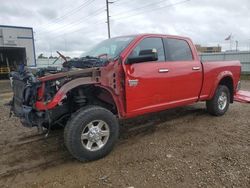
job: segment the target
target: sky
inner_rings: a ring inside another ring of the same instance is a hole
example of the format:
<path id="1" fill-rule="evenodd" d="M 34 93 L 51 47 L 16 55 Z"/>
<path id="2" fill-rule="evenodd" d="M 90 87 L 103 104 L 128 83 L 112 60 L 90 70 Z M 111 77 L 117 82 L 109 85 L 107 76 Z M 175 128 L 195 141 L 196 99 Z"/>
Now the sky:
<path id="1" fill-rule="evenodd" d="M 250 50 L 250 0 L 244 0 L 181 0 L 112 0 L 113 3 L 109 3 L 110 16 L 111 37 L 141 33 L 156 33 L 178 35 L 190 37 L 196 43 L 205 46 L 221 45 L 223 50 L 230 50 L 230 42 L 224 40 L 232 33 L 232 48 L 235 49 L 235 41 L 238 41 L 239 50 Z M 34 32 L 36 55 L 42 53 L 47 56 L 56 55 L 57 50 L 69 56 L 77 57 L 82 53 L 89 50 L 95 45 L 108 37 L 106 19 L 106 0 L 42 0 L 38 1 L 32 0 L 0 0 L 0 25 L 8 25 L 32 27 Z"/>

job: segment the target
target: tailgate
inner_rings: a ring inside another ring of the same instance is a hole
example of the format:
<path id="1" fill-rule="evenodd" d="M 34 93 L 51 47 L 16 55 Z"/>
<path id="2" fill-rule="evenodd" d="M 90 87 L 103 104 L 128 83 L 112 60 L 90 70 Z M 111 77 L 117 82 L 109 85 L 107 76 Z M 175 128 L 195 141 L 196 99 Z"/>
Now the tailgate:
<path id="1" fill-rule="evenodd" d="M 240 90 L 234 95 L 234 101 L 245 103 L 250 103 L 250 91 L 246 91 Z"/>

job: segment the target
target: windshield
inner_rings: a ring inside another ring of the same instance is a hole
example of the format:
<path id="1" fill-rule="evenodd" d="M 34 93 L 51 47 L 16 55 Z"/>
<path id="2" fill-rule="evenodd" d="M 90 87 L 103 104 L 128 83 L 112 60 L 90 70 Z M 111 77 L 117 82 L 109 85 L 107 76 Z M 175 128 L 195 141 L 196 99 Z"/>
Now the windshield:
<path id="1" fill-rule="evenodd" d="M 90 51 L 83 54 L 82 53 L 82 57 L 89 56 L 93 57 L 97 57 L 101 55 L 105 55 L 111 58 L 114 58 L 118 56 L 128 45 L 128 44 L 135 38 L 130 36 L 128 37 L 121 37 L 113 38 L 105 40 L 98 44 Z"/>

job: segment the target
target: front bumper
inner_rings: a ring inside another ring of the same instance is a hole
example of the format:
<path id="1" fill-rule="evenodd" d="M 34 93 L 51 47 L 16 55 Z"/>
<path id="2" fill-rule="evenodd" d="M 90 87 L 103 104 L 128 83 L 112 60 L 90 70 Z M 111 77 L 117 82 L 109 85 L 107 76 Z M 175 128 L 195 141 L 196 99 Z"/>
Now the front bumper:
<path id="1" fill-rule="evenodd" d="M 70 108 L 69 106 L 65 104 L 65 105 L 58 106 L 52 109 L 53 110 L 39 111 L 29 106 L 24 105 L 20 108 L 18 113 L 13 110 L 12 111 L 16 117 L 20 118 L 20 120 L 23 126 L 31 128 L 32 127 L 38 126 L 38 127 L 42 126 L 48 128 L 50 123 L 51 128 L 54 124 L 57 124 L 64 120 L 68 117 L 69 111 L 68 109 Z"/>
<path id="2" fill-rule="evenodd" d="M 12 72 L 10 75 L 12 81 L 13 95 L 11 110 L 14 115 L 20 118 L 23 125 L 27 127 L 31 127 L 34 126 L 34 120 L 36 120 L 35 115 L 35 110 L 33 109 L 34 103 L 36 100 L 37 93 L 37 89 L 39 85 L 39 81 L 35 78 L 33 74 L 29 73 L 24 73 Z"/>
<path id="3" fill-rule="evenodd" d="M 42 82 L 34 77 L 34 75 L 30 73 L 19 73 L 15 72 L 11 74 L 13 82 L 12 86 L 13 90 L 13 96 L 11 108 L 12 114 L 13 114 L 20 119 L 22 124 L 27 127 L 32 127 L 36 126 L 41 127 L 39 126 L 49 127 L 58 122 L 59 121 L 70 112 L 71 108 L 67 103 L 53 106 L 53 108 L 47 108 L 43 101 L 39 101 L 39 89 L 42 88 Z M 38 108 L 37 104 L 40 104 L 46 107 L 44 109 Z"/>
<path id="4" fill-rule="evenodd" d="M 26 127 L 32 127 L 35 125 L 32 123 L 32 119 L 31 116 L 33 115 L 32 111 L 32 107 L 27 106 L 23 105 L 22 108 L 22 116 L 19 116 L 21 121 L 22 125 Z"/>

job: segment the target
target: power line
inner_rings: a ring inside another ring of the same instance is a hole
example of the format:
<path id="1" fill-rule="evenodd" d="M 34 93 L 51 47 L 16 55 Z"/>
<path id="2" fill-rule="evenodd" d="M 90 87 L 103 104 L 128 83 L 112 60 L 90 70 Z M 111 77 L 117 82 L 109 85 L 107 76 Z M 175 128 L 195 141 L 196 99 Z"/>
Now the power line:
<path id="1" fill-rule="evenodd" d="M 55 23 L 59 23 L 65 20 L 63 19 L 66 18 L 75 14 L 81 10 L 83 8 L 89 5 L 95 1 L 96 0 L 86 0 L 86 1 L 77 7 L 72 9 L 63 15 L 54 19 L 51 20 L 52 23 L 49 23 L 43 26 L 43 28 L 48 27 Z"/>
<path id="2" fill-rule="evenodd" d="M 65 24 L 56 29 L 56 32 L 59 32 L 64 31 L 63 33 L 59 33 L 59 35 L 57 35 L 51 34 L 54 35 L 53 38 L 54 39 L 63 36 L 68 33 L 74 33 L 81 30 L 82 29 L 84 29 L 84 33 L 85 35 L 89 33 L 94 30 L 91 27 L 87 26 L 80 27 L 73 31 L 72 30 L 65 32 L 65 28 L 66 29 L 72 29 L 71 27 L 76 25 L 81 22 L 82 22 L 83 19 L 86 19 L 83 21 L 85 21 L 104 12 L 104 6 L 96 10 L 90 14 L 78 20 L 75 20 L 69 23 L 70 24 Z M 179 4 L 185 3 L 191 0 L 184 0 L 177 2 L 165 5 L 166 6 L 156 7 L 152 9 L 144 9 L 154 4 L 158 4 L 163 2 L 163 0 L 162 0 L 155 3 L 151 3 L 138 8 L 127 11 L 128 12 L 133 12 L 136 10 L 140 10 L 140 11 L 134 14 L 126 14 L 127 15 L 125 16 L 121 16 L 124 15 L 125 15 L 125 11 L 124 13 L 118 15 L 122 15 L 119 17 L 120 16 L 113 18 L 116 20 L 126 19 L 132 17 L 150 12 L 156 11 L 156 10 L 164 8 L 169 7 L 175 6 Z M 109 7 L 108 5 L 118 1 L 111 2 L 108 0 L 106 0 L 107 21 L 108 29 L 108 36 L 110 39 L 110 22 L 109 17 L 110 19 L 109 11 Z M 95 26 L 96 25 L 104 24 L 104 22 L 100 20 L 100 22 L 95 22 Z M 115 14 L 114 16 L 115 16 L 119 14 Z M 87 30 L 85 29 L 83 28 L 87 28 Z M 50 31 L 49 31 L 47 32 L 52 32 Z"/>
<path id="3" fill-rule="evenodd" d="M 93 33 L 93 29 L 89 27 L 84 25 L 85 26 L 82 26 L 75 29 L 77 30 L 70 30 L 65 32 L 55 33 L 50 34 L 51 37 L 52 35 L 53 39 L 56 38 L 64 36 L 68 34 L 71 34 L 81 30 L 84 29 L 84 36 L 87 32 L 91 32 L 92 31 Z M 99 22 L 97 22 L 96 21 L 95 26 L 102 24 L 104 24 L 104 23 L 103 21 Z M 42 40 L 41 38 L 39 39 L 40 38 L 36 39 L 37 41 Z M 85 29 L 86 28 L 88 29 Z"/>
<path id="4" fill-rule="evenodd" d="M 67 13 L 63 15 L 56 19 L 56 20 L 60 20 L 64 18 L 74 14 L 79 11 L 84 7 L 88 6 L 89 5 L 96 0 L 87 0 L 79 6 L 74 9 L 73 9 Z"/>
<path id="5" fill-rule="evenodd" d="M 54 32 L 61 32 L 59 31 L 64 30 L 76 25 L 79 25 L 77 24 L 82 23 L 83 20 L 86 21 L 93 17 L 101 14 L 102 12 L 103 14 L 104 7 L 102 7 L 98 9 L 91 13 L 87 16 L 81 18 L 77 20 L 73 21 L 69 23 L 64 24 L 57 28 L 52 31 Z M 44 32 L 40 32 L 40 34 L 43 34 L 51 32 L 51 31 L 42 31 Z"/>
<path id="6" fill-rule="evenodd" d="M 93 33 L 93 30 L 92 29 L 88 27 L 88 30 L 84 29 L 85 28 L 80 28 L 76 30 L 71 32 L 70 34 L 77 32 L 78 32 L 83 29 L 84 31 L 84 36 L 88 36 L 88 34 Z M 57 36 L 53 37 L 53 41 L 55 41 L 58 39 L 56 38 L 63 37 L 61 39 L 66 41 L 66 38 L 65 33 L 63 33 Z M 97 28 L 101 26 L 101 24 L 104 24 L 103 20 L 102 22 L 98 22 L 94 25 L 99 26 Z M 51 49 L 51 50 L 55 50 L 53 49 L 55 48 Z M 102 27 L 103 29 L 103 26 Z"/>
<path id="7" fill-rule="evenodd" d="M 169 0 L 162 0 L 152 3 L 147 4 L 144 6 L 139 7 L 132 9 L 128 11 L 120 12 L 122 13 L 115 14 L 112 16 L 117 16 L 120 15 L 118 16 L 126 14 L 127 16 L 127 13 L 137 11 L 141 9 L 144 9 L 152 5 L 160 4 L 160 3 L 168 1 Z"/>
<path id="8" fill-rule="evenodd" d="M 92 32 L 93 34 L 93 29 L 85 26 L 85 27 L 76 28 L 78 29 L 76 30 L 64 33 L 58 34 L 60 35 L 55 35 L 53 38 L 53 39 L 64 36 L 69 33 L 71 34 L 79 31 L 85 28 L 88 28 L 88 30 L 84 30 L 84 32 L 85 36 L 87 32 L 88 33 Z M 102 21 L 100 22 L 95 23 L 95 26 L 100 25 L 105 23 Z"/>
<path id="9" fill-rule="evenodd" d="M 94 33 L 93 30 L 93 28 L 86 26 L 84 27 L 80 27 L 73 31 L 64 33 L 63 35 L 69 34 L 70 32 L 70 34 L 73 33 L 80 31 L 80 30 L 84 29 L 84 30 L 84 33 L 82 34 L 86 35 L 88 33 Z M 95 26 L 99 26 L 99 25 L 103 24 L 104 27 L 105 22 L 101 21 L 98 22 L 97 23 L 96 21 Z M 86 29 L 83 28 L 88 28 Z"/>
<path id="10" fill-rule="evenodd" d="M 121 0 L 117 0 L 113 2 L 116 3 L 113 5 L 118 6 L 125 4 L 131 4 L 129 3 L 134 1 L 125 1 Z M 118 2 L 118 3 L 117 4 L 117 2 Z"/>
<path id="11" fill-rule="evenodd" d="M 152 12 L 156 10 L 168 7 L 176 6 L 176 5 L 184 3 L 188 1 L 191 1 L 189 0 L 183 0 L 185 1 L 180 1 L 175 3 L 166 5 L 167 6 L 157 7 L 153 9 L 149 9 L 148 8 L 147 13 L 149 12 Z M 144 12 L 138 12 L 140 13 L 130 15 L 126 15 L 126 17 L 122 16 L 124 17 L 119 17 L 114 20 L 117 20 L 125 19 L 127 18 L 136 16 L 142 14 L 146 13 Z M 59 32 L 61 31 L 60 28 L 70 28 L 68 27 L 71 25 L 72 26 L 76 25 L 80 21 L 82 21 L 82 18 L 76 22 L 71 22 L 70 25 L 69 25 L 67 23 L 67 26 L 62 26 L 58 29 L 56 30 Z M 147 5 L 142 7 L 137 8 L 137 10 L 139 9 L 143 9 L 148 6 L 152 4 L 153 3 L 151 3 Z M 66 32 L 62 33 L 64 34 L 60 34 L 57 36 L 62 36 L 70 32 L 72 32 L 70 29 L 70 31 Z M 103 12 L 97 12 L 101 9 L 97 9 L 94 13 L 98 13 L 95 15 L 98 15 Z M 110 25 L 108 28 L 108 35 L 110 38 Z M 80 28 L 74 31 L 73 32 L 75 32 L 85 27 L 80 27 Z M 83 18 L 88 18 L 92 16 L 92 14 L 91 14 L 86 17 Z M 111 16 L 107 15 L 107 19 L 108 18 Z M 158 3 L 162 2 L 164 1 L 160 1 Z M 65 32 L 65 29 L 64 30 Z"/>
<path id="12" fill-rule="evenodd" d="M 156 10 L 168 7 L 172 7 L 177 5 L 185 3 L 191 0 L 182 0 L 184 1 L 180 1 L 175 3 L 170 4 L 160 7 L 159 7 L 152 9 L 148 9 L 146 12 L 146 13 L 156 11 Z M 117 20 L 126 19 L 132 17 L 143 14 L 145 14 L 145 12 L 140 12 L 140 13 L 129 15 L 124 16 L 116 18 L 114 19 Z"/>

